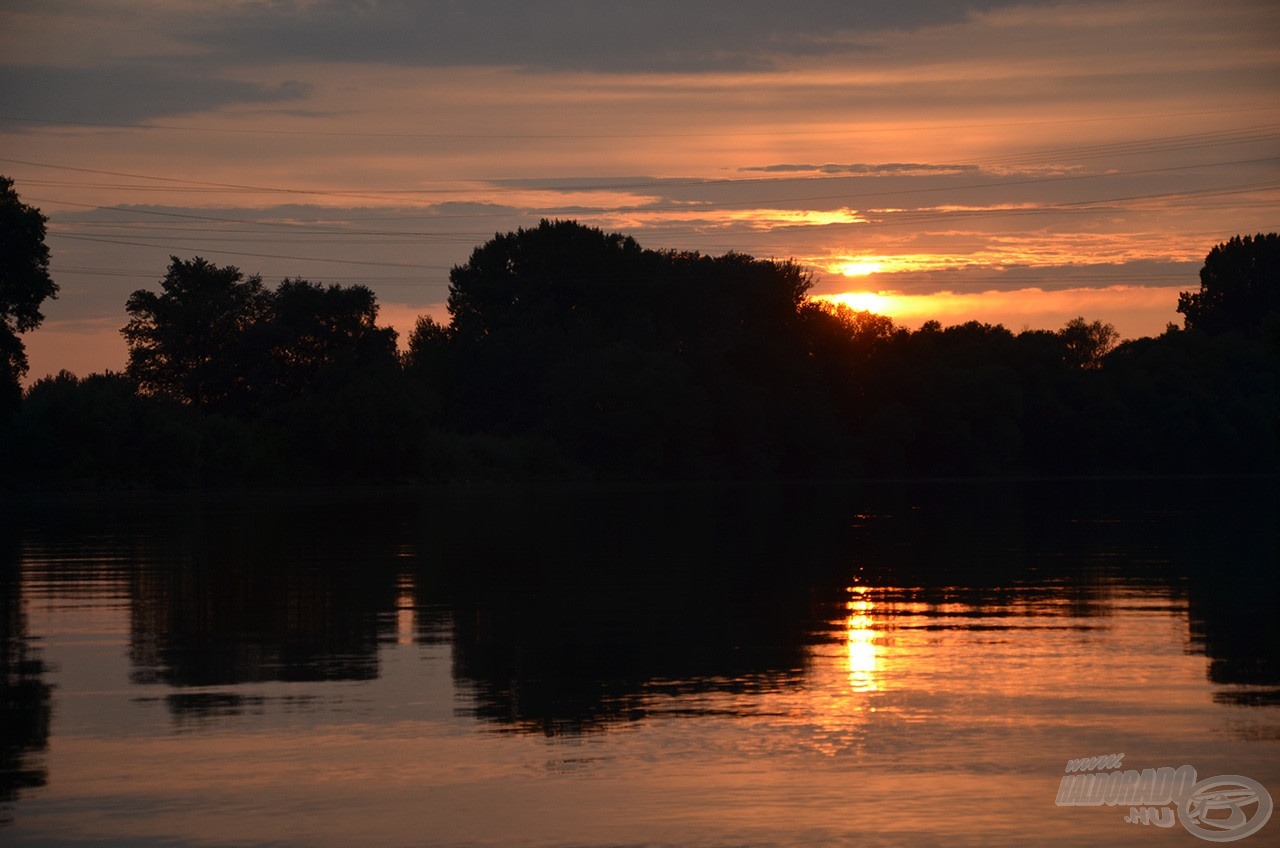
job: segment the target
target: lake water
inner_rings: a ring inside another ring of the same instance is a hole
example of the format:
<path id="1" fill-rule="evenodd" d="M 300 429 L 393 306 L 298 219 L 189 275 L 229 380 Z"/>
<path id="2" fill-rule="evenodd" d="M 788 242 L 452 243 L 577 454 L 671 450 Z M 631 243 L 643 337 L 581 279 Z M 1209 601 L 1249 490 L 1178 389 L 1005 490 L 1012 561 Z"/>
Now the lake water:
<path id="1" fill-rule="evenodd" d="M 1124 753 L 1121 771 L 1193 766 L 1199 779 L 1241 775 L 1280 799 L 1280 499 L 1274 479 L 769 486 L 575 487 L 132 496 L 29 496 L 9 500 L 0 527 L 4 693 L 0 759 L 0 845 L 869 846 L 1207 845 L 1179 820 L 1170 828 L 1126 822 L 1131 805 L 1061 806 L 1056 801 L 1069 760 Z M 1280 845 L 1279 816 L 1239 845 Z M 1256 821 L 1265 800 L 1236 805 Z"/>

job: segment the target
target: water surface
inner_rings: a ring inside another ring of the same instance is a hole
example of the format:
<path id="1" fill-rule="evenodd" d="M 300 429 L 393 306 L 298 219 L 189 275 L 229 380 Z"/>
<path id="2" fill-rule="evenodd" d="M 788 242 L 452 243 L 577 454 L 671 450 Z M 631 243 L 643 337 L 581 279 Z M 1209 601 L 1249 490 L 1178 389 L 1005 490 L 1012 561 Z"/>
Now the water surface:
<path id="1" fill-rule="evenodd" d="M 33 496 L 7 504 L 1 541 L 5 716 L 0 763 L 0 842 L 18 845 L 612 846 L 621 845 L 1204 845 L 1186 832 L 1124 823 L 1128 807 L 1059 807 L 1054 803 L 1067 760 L 1123 752 L 1127 769 L 1193 764 L 1201 777 L 1238 773 L 1280 793 L 1280 661 L 1276 483 L 1238 480 L 510 489 L 137 496 Z M 1240 844 L 1277 844 L 1277 821 Z"/>

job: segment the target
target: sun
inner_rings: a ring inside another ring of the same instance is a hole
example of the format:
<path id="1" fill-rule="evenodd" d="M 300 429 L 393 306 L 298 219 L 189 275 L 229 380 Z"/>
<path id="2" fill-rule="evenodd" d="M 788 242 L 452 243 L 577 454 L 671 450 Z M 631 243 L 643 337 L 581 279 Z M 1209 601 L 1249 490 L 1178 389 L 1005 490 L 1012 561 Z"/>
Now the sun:
<path id="1" fill-rule="evenodd" d="M 882 263 L 876 260 L 854 260 L 845 262 L 837 266 L 837 270 L 845 277 L 856 277 L 867 276 L 878 272 L 882 270 Z"/>

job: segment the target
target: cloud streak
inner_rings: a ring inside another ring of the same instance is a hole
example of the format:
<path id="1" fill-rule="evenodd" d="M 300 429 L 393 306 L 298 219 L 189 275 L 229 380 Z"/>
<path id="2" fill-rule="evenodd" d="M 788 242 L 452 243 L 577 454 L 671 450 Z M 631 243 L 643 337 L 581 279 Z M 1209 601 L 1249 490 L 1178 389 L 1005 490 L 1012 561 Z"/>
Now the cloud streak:
<path id="1" fill-rule="evenodd" d="M 205 112 L 233 105 L 282 104 L 301 102 L 311 95 L 311 85 L 291 80 L 268 84 L 208 76 L 166 63 L 80 68 L 55 68 L 26 65 L 0 65 L 0 128 L 27 126 L 44 122 L 134 124 L 156 118 Z"/>
<path id="2" fill-rule="evenodd" d="M 1036 297 L 1125 315 L 1127 331 L 1159 332 L 1172 310 L 1132 293 L 1194 287 L 1196 267 L 1211 246 L 1237 233 L 1280 230 L 1280 7 L 1262 0 L 973 3 L 728 2 L 628 4 L 589 0 L 437 2 L 236 2 L 232 0 L 13 0 L 0 13 L 0 171 L 15 178 L 23 198 L 50 213 L 55 275 L 64 295 L 47 310 L 52 321 L 93 321 L 119 312 L 129 290 L 156 284 L 171 253 L 200 255 L 275 279 L 295 274 L 330 282 L 368 282 L 401 318 L 416 308 L 440 315 L 449 269 L 495 233 L 557 216 L 634 234 L 645 246 L 795 258 L 815 271 L 818 293 L 835 294 L 852 284 L 838 270 L 854 262 L 878 271 L 854 282 L 920 300 L 948 291 L 978 312 L 998 302 L 983 292 L 1014 290 L 1029 309 Z M 33 357 L 33 376 L 59 366 Z"/>
<path id="3" fill-rule="evenodd" d="M 186 36 L 206 48 L 252 59 L 268 50 L 293 60 L 359 62 L 373 61 L 433 67 L 486 65 L 557 71 L 624 72 L 681 72 L 770 69 L 785 58 L 861 51 L 857 33 L 910 29 L 965 19 L 974 11 L 1012 5 L 1012 0 L 901 0 L 892 4 L 857 0 L 815 0 L 782 5 L 770 0 L 651 0 L 645 3 L 619 3 L 612 0 L 550 0 L 534 4 L 519 0 L 387 0 L 374 4 L 333 0 L 326 2 L 287 2 L 236 8 L 235 14 L 221 14 Z"/>

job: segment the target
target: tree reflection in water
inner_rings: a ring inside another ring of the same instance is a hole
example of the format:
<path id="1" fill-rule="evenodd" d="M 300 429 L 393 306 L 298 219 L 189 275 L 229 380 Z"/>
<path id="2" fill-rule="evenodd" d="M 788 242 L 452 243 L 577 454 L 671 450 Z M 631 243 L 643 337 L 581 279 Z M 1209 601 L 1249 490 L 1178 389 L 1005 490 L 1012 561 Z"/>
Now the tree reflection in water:
<path id="1" fill-rule="evenodd" d="M 1206 653 L 1217 697 L 1244 703 L 1273 703 L 1280 687 L 1275 524 L 1257 516 L 1278 514 L 1275 481 L 1055 483 L 505 488 L 180 498 L 172 501 L 102 498 L 55 513 L 33 509 L 24 517 L 24 551 L 71 544 L 92 561 L 94 545 L 109 544 L 129 597 L 132 683 L 170 687 L 161 696 L 175 717 L 211 722 L 264 709 L 259 694 L 233 691 L 238 685 L 271 681 L 370 681 L 380 675 L 380 653 L 388 643 L 450 643 L 461 711 L 497 729 L 557 735 L 582 733 L 663 713 L 676 697 L 701 692 L 758 693 L 798 686 L 823 644 L 839 650 L 849 693 L 874 694 L 893 682 L 896 639 L 923 619 L 957 628 L 999 628 L 1033 614 L 1065 627 L 1091 627 L 1120 585 L 1146 586 L 1189 612 L 1191 644 Z M 5 550 L 1 612 L 5 692 L 3 798 L 41 782 L 51 706 L 49 686 L 25 629 L 15 540 Z"/>
<path id="2" fill-rule="evenodd" d="M 13 540 L 0 534 L 0 827 L 12 821 L 10 805 L 27 790 L 44 786 L 48 780 L 46 753 L 48 747 L 52 709 L 51 687 L 45 680 L 46 667 L 33 647 L 27 626 L 16 546 Z"/>

